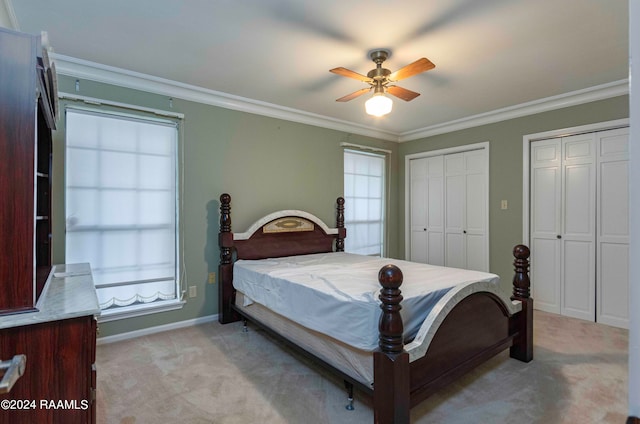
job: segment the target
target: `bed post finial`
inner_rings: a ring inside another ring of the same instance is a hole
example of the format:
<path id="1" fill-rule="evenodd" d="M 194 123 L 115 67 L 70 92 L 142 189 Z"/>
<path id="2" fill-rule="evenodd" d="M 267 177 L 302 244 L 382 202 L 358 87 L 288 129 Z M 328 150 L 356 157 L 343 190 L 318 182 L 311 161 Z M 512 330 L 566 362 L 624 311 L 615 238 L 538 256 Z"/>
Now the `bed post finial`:
<path id="1" fill-rule="evenodd" d="M 397 424 L 408 424 L 410 420 L 410 390 L 409 367 L 409 354 L 404 350 L 403 335 L 403 323 L 400 315 L 402 296 L 399 288 L 403 280 L 402 271 L 396 266 L 391 264 L 385 266 L 379 271 L 378 280 L 382 287 L 379 298 L 382 302 L 381 306 L 382 312 L 379 324 L 379 349 L 374 352 L 374 422 L 382 424 L 392 423 Z"/>
<path id="2" fill-rule="evenodd" d="M 521 244 L 515 246 L 513 250 L 515 273 L 513 279 L 513 295 L 510 299 L 520 301 L 522 305 L 522 310 L 516 317 L 515 325 L 517 328 L 518 334 L 510 350 L 510 356 L 517 359 L 526 362 L 533 360 L 533 300 L 530 296 L 529 261 L 530 251 L 527 246 Z"/>
<path id="3" fill-rule="evenodd" d="M 530 251 L 527 246 L 520 244 L 515 246 L 513 250 L 514 262 L 514 267 L 515 273 L 513 279 L 513 297 L 517 299 L 525 299 L 530 297 L 530 283 L 528 271 L 529 269 L 529 263 L 528 259 L 530 255 Z"/>
<path id="4" fill-rule="evenodd" d="M 220 232 L 230 232 L 231 230 L 230 204 L 231 200 L 231 196 L 227 193 L 223 193 L 220 197 Z"/>
<path id="5" fill-rule="evenodd" d="M 338 229 L 338 235 L 336 239 L 336 252 L 344 252 L 344 239 L 346 236 L 346 230 L 344 226 L 344 207 L 345 199 L 342 197 L 337 197 L 337 205 L 336 226 Z"/>
<path id="6" fill-rule="evenodd" d="M 396 266 L 391 264 L 383 266 L 379 272 L 378 279 L 382 287 L 379 297 L 382 303 L 380 307 L 383 311 L 379 322 L 379 345 L 381 350 L 386 353 L 399 353 L 403 351 L 403 323 L 400 313 L 401 307 L 400 303 L 403 298 L 399 288 L 403 280 L 403 276 L 402 271 Z"/>

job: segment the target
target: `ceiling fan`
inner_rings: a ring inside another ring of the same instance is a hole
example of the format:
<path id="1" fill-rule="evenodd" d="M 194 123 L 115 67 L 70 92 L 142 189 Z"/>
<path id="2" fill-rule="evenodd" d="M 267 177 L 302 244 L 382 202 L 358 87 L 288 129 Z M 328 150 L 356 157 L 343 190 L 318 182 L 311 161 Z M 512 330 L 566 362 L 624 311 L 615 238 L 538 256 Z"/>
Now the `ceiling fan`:
<path id="1" fill-rule="evenodd" d="M 392 100 L 384 95 L 385 92 L 409 102 L 421 94 L 392 84 L 393 83 L 420 73 L 433 69 L 435 66 L 431 61 L 425 58 L 421 58 L 410 64 L 394 72 L 382 67 L 382 63 L 390 56 L 390 51 L 381 49 L 372 51 L 371 50 L 370 57 L 376 64 L 377 67 L 368 72 L 366 76 L 351 70 L 341 67 L 331 69 L 330 72 L 343 76 L 366 82 L 370 86 L 337 99 L 338 102 L 347 102 L 368 92 L 373 89 L 374 93 L 372 97 L 366 102 L 365 107 L 368 114 L 378 116 L 382 116 L 390 112 L 392 107 Z"/>

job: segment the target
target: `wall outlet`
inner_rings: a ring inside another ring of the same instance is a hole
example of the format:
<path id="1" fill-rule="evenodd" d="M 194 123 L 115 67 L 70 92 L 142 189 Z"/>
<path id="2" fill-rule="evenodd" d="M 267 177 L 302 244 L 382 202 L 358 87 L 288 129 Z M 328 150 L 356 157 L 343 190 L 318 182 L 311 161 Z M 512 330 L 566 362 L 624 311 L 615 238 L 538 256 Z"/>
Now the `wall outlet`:
<path id="1" fill-rule="evenodd" d="M 195 298 L 197 295 L 197 286 L 190 286 L 189 289 L 189 297 L 191 298 Z"/>
<path id="2" fill-rule="evenodd" d="M 507 210 L 508 208 L 508 201 L 506 200 L 501 200 L 501 210 Z"/>
<path id="3" fill-rule="evenodd" d="M 216 273 L 214 272 L 210 272 L 208 275 L 208 283 L 211 284 L 215 284 L 216 280 Z"/>

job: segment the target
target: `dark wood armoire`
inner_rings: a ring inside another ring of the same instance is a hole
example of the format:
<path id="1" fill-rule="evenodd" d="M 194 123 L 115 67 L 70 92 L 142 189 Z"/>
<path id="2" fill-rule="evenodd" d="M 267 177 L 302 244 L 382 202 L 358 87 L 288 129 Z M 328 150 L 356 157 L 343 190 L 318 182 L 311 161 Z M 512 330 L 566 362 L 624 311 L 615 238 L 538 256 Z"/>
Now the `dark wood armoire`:
<path id="1" fill-rule="evenodd" d="M 89 423 L 95 421 L 95 383 L 96 309 L 95 294 L 88 264 L 81 276 L 55 278 L 51 261 L 51 202 L 52 132 L 56 128 L 57 104 L 55 68 L 49 60 L 47 50 L 42 48 L 41 37 L 0 28 L 0 251 L 0 378 L 4 380 L 0 384 L 0 423 Z M 68 296 L 89 292 L 87 307 Z"/>

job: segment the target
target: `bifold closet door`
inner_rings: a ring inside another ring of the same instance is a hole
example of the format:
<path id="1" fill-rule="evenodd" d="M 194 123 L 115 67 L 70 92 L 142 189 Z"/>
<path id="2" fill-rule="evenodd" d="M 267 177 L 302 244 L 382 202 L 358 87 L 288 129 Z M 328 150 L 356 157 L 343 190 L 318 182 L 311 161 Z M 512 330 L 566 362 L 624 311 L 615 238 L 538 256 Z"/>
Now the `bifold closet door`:
<path id="1" fill-rule="evenodd" d="M 592 321 L 595 321 L 595 231 L 596 187 L 595 146 L 593 133 L 539 141 L 531 143 L 531 241 L 532 255 L 531 264 L 532 288 L 538 309 Z"/>
<path id="2" fill-rule="evenodd" d="M 443 155 L 410 160 L 410 170 L 411 186 L 410 197 L 411 240 L 410 261 L 444 266 L 444 186 Z"/>
<path id="3" fill-rule="evenodd" d="M 562 199 L 562 144 L 560 139 L 550 139 L 531 143 L 530 166 L 530 234 L 532 295 L 535 300 L 536 308 L 548 312 L 560 314 L 561 306 L 561 244 L 560 239 L 562 231 L 561 227 Z"/>
<path id="4" fill-rule="evenodd" d="M 445 188 L 445 266 L 483 271 L 488 271 L 488 253 L 486 247 L 486 206 L 488 189 L 486 185 L 486 151 L 482 149 L 447 155 L 444 156 Z"/>
<path id="5" fill-rule="evenodd" d="M 445 263 L 447 267 L 462 268 L 466 268 L 467 262 L 465 242 L 466 188 L 466 172 L 464 164 L 464 153 L 445 155 Z"/>
<path id="6" fill-rule="evenodd" d="M 487 222 L 487 198 L 488 194 L 487 179 L 487 149 L 477 149 L 468 151 L 413 159 L 409 160 L 410 194 L 410 253 L 408 258 L 412 261 L 461 268 L 488 271 Z"/>
<path id="7" fill-rule="evenodd" d="M 530 242 L 532 251 L 531 264 L 532 290 L 538 309 L 624 328 L 628 327 L 629 258 L 628 139 L 628 128 L 617 129 L 533 142 L 531 146 L 530 180 L 531 206 L 530 212 L 531 226 Z"/>
<path id="8" fill-rule="evenodd" d="M 598 201 L 597 228 L 597 295 L 596 321 L 619 327 L 628 328 L 629 309 L 628 304 L 629 280 L 629 221 L 628 212 L 629 208 L 628 187 L 628 128 L 600 132 L 596 135 L 598 148 L 598 181 L 597 185 Z"/>
<path id="9" fill-rule="evenodd" d="M 572 136 L 562 138 L 563 167 L 562 184 L 562 224 L 561 245 L 562 293 L 561 314 L 595 322 L 595 276 L 596 199 L 595 137 L 593 133 Z"/>

